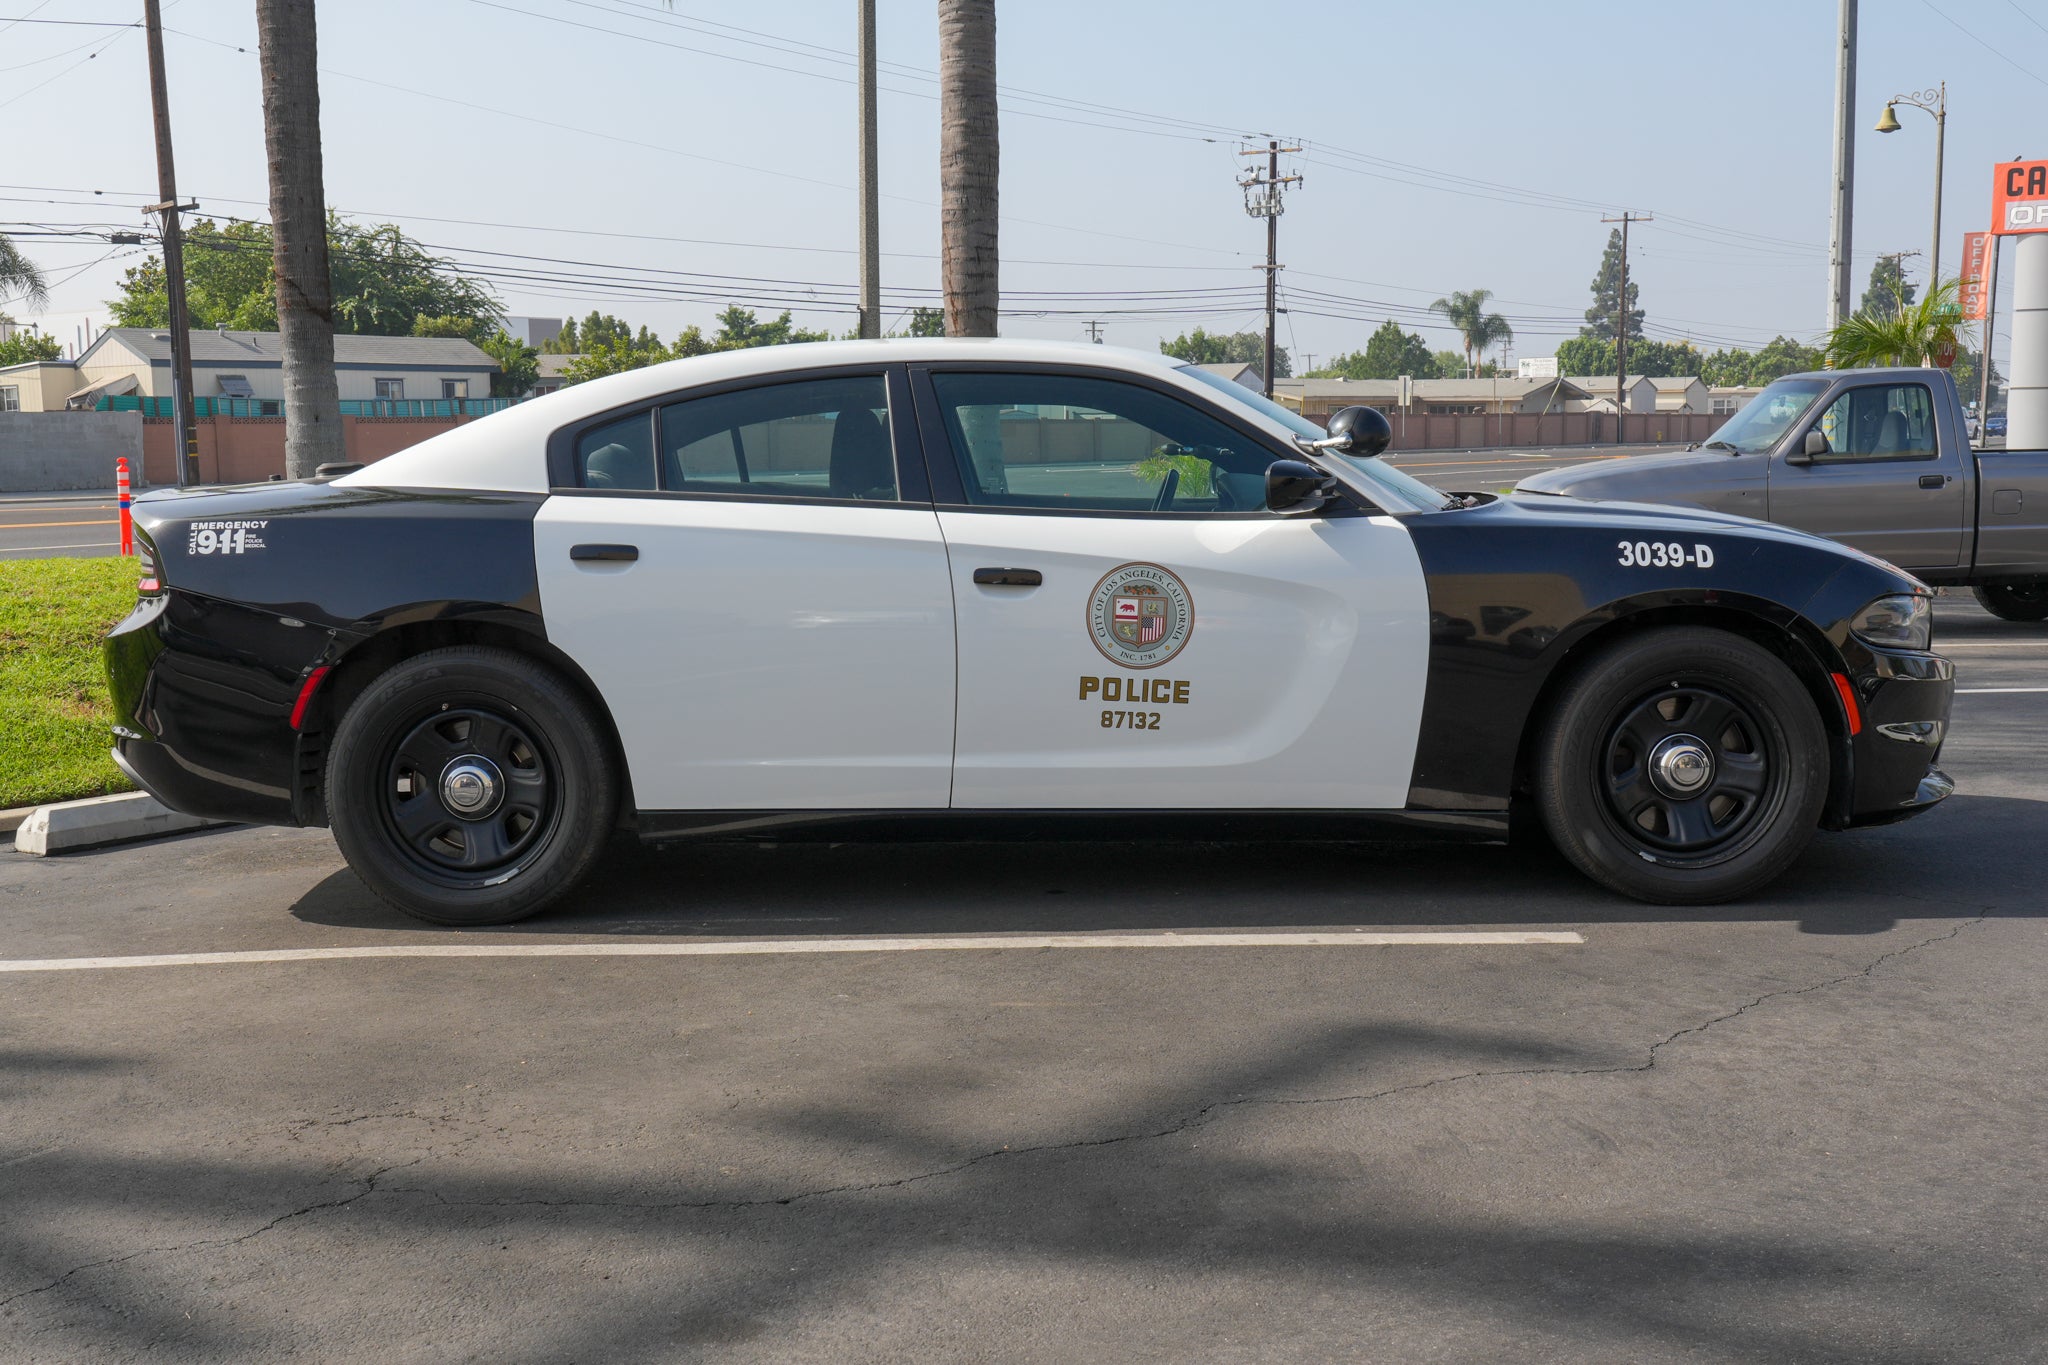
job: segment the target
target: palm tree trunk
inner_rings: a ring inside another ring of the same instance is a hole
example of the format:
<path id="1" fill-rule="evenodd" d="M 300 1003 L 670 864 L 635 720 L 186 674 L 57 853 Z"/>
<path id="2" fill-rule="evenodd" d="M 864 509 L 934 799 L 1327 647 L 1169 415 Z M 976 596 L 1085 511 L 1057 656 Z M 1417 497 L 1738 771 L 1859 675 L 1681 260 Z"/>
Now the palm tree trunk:
<path id="1" fill-rule="evenodd" d="M 942 275 L 948 336 L 996 336 L 998 310 L 998 116 L 995 67 L 995 0 L 939 0 L 942 230 Z"/>
<path id="2" fill-rule="evenodd" d="M 310 478 L 321 464 L 346 461 L 333 345 L 333 311 L 320 132 L 315 0 L 256 0 L 277 298 L 282 355 L 286 428 L 286 477 Z"/>

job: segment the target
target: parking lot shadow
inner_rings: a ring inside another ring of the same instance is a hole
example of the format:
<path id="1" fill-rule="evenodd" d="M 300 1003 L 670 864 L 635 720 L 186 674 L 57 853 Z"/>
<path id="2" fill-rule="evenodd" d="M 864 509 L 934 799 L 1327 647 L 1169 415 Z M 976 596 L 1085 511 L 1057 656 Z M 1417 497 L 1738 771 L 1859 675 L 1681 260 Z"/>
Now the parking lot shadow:
<path id="1" fill-rule="evenodd" d="M 1957 796 L 1942 808 L 1907 824 L 1818 836 L 1800 862 L 1780 881 L 1745 903 L 1704 907 L 1650 907 L 1607 893 L 1583 878 L 1546 847 L 1388 842 L 1149 842 L 678 843 L 642 848 L 625 839 L 564 907 L 499 933 L 592 936 L 734 936 L 1283 928 L 1309 926 L 1528 926 L 1614 922 L 1796 920 L 1805 933 L 1858 935 L 1886 932 L 1902 917 L 2041 913 L 2044 904 L 2016 851 L 2038 842 L 2048 804 L 2018 798 Z M 373 897 L 353 875 L 342 870 L 313 887 L 291 909 L 310 923 L 369 930 L 423 928 Z"/>

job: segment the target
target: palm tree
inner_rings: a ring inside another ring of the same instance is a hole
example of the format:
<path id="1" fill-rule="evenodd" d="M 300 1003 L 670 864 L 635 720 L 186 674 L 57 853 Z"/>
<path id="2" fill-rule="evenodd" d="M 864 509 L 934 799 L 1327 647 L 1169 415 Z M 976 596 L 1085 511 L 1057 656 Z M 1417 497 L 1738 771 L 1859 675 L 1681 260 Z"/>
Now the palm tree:
<path id="1" fill-rule="evenodd" d="M 346 461 L 333 344 L 334 301 L 330 273 L 319 112 L 315 0 L 256 0 L 277 300 L 285 397 L 287 478 L 310 478 L 321 464 Z"/>
<path id="2" fill-rule="evenodd" d="M 1935 281 L 1920 299 L 1896 308 L 1877 306 L 1845 317 L 1823 340 L 1827 363 L 1834 368 L 1926 364 L 1942 352 L 1951 353 L 1974 338 L 1956 306 L 1957 280 Z"/>
<path id="3" fill-rule="evenodd" d="M 1485 312 L 1485 305 L 1492 296 L 1490 290 L 1480 289 L 1469 291 L 1455 291 L 1447 298 L 1440 298 L 1430 305 L 1430 311 L 1441 314 L 1461 333 L 1464 343 L 1468 373 L 1476 373 L 1474 355 L 1482 355 L 1489 346 L 1513 340 L 1512 327 L 1502 314 Z"/>
<path id="4" fill-rule="evenodd" d="M 0 291 L 17 291 L 25 297 L 32 309 L 39 310 L 46 306 L 48 300 L 46 284 L 39 270 L 19 251 L 8 237 L 0 233 Z"/>
<path id="5" fill-rule="evenodd" d="M 939 0 L 942 226 L 942 276 L 948 336 L 996 336 L 998 308 L 998 113 L 995 68 L 995 0 Z"/>

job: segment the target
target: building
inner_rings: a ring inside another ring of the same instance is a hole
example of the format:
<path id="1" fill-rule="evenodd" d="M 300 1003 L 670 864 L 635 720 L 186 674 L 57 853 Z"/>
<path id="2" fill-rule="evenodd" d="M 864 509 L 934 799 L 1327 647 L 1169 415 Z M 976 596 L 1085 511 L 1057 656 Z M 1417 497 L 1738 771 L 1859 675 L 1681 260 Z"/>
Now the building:
<path id="1" fill-rule="evenodd" d="M 1413 415 L 1484 415 L 1526 413 L 1561 413 L 1590 396 L 1571 379 L 1527 379 L 1505 376 L 1473 379 L 1359 380 L 1334 379 L 1276 380 L 1275 398 L 1314 421 L 1325 422 L 1332 413 L 1346 406 L 1370 406 L 1390 415 L 1403 412 Z M 1403 383 L 1408 386 L 1408 403 L 1402 406 Z"/>
<path id="2" fill-rule="evenodd" d="M 1224 362 L 1197 365 L 1199 369 L 1248 389 L 1255 393 L 1264 394 L 1264 380 L 1262 364 L 1247 362 Z M 1276 385 L 1281 381 L 1276 378 Z"/>
<path id="3" fill-rule="evenodd" d="M 544 317 L 507 317 L 502 320 L 502 330 L 524 344 L 538 348 L 555 339 L 561 332 L 564 319 Z"/>
<path id="4" fill-rule="evenodd" d="M 1655 411 L 1662 413 L 1684 414 L 1710 412 L 1711 390 L 1699 376 L 1673 376 L 1656 378 L 1650 381 L 1655 390 Z"/>
<path id="5" fill-rule="evenodd" d="M 1616 375 L 1600 376 L 1571 376 L 1569 382 L 1586 393 L 1587 399 L 1572 410 L 1612 414 L 1616 409 Z M 1651 413 L 1658 410 L 1656 382 L 1638 373 L 1626 377 L 1623 388 L 1626 410 L 1633 413 Z"/>
<path id="6" fill-rule="evenodd" d="M 571 363 L 583 357 L 579 354 L 541 353 L 538 358 L 538 371 L 536 380 L 531 390 L 532 395 L 539 396 L 556 391 L 564 385 L 564 373 Z"/>
<path id="7" fill-rule="evenodd" d="M 0 368 L 0 412 L 24 412 L 61 411 L 70 392 L 77 387 L 76 370 L 68 361 L 31 361 Z"/>
<path id="8" fill-rule="evenodd" d="M 1762 386 L 1712 386 L 1709 391 L 1709 406 L 1707 410 L 1714 414 L 1731 414 L 1746 406 L 1748 402 L 1762 392 Z"/>
<path id="9" fill-rule="evenodd" d="M 343 400 L 435 400 L 488 398 L 497 361 L 465 339 L 337 335 L 334 339 L 339 396 Z M 103 396 L 167 397 L 172 393 L 170 333 L 138 328 L 112 328 L 103 332 L 75 362 L 44 366 L 38 385 L 41 410 L 94 407 Z M 197 331 L 191 336 L 194 397 L 246 400 L 253 406 L 250 415 L 279 415 L 284 394 L 280 337 L 276 332 Z"/>

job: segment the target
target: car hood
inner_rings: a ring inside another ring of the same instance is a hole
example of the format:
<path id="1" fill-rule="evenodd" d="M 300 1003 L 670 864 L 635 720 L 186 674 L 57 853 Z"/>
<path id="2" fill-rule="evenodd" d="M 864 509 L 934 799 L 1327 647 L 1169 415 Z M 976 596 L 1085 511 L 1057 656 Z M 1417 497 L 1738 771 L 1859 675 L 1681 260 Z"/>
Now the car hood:
<path id="1" fill-rule="evenodd" d="M 1643 487 L 1645 483 L 1659 481 L 1691 483 L 1689 476 L 1710 473 L 1733 458 L 1725 451 L 1688 451 L 1597 460 L 1539 472 L 1517 482 L 1517 491 L 1568 495 L 1580 498 L 1605 498 Z"/>

